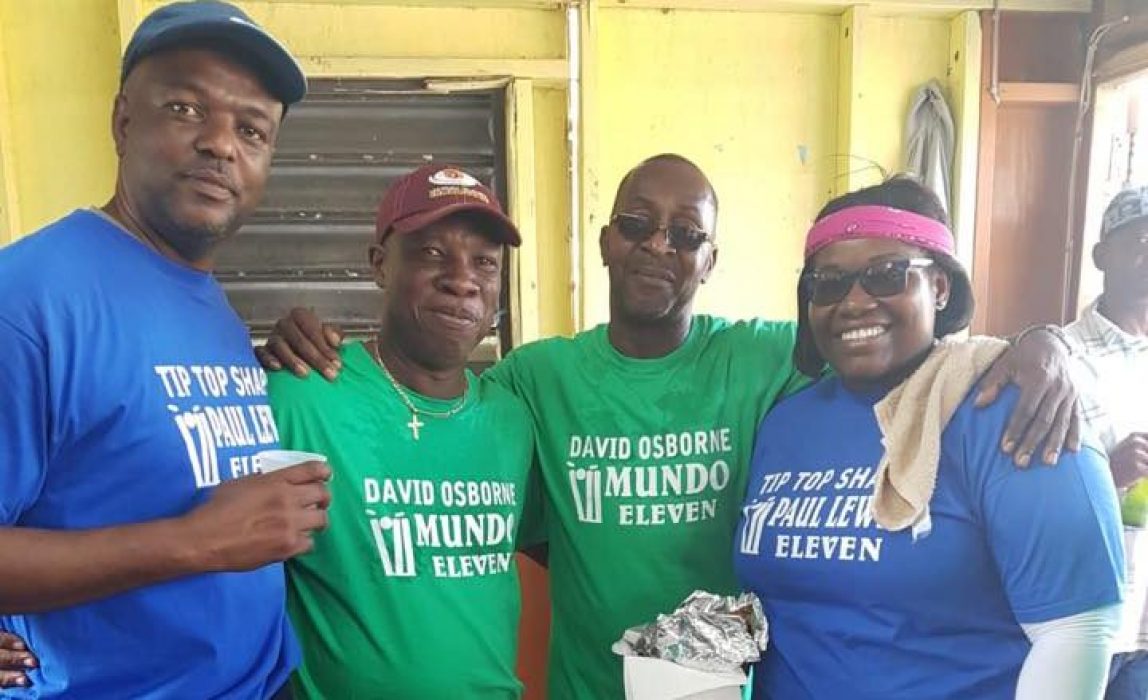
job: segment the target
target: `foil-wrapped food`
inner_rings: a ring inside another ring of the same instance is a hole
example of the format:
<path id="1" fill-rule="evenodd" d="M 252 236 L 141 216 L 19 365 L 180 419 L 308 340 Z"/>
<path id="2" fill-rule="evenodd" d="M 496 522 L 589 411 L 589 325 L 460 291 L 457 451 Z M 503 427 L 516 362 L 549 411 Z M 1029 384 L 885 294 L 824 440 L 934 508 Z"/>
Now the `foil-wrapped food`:
<path id="1" fill-rule="evenodd" d="M 768 642 L 768 626 L 759 600 L 752 592 L 737 596 L 721 596 L 703 591 L 695 591 L 672 613 L 659 615 L 654 622 L 627 630 L 622 638 L 611 647 L 615 653 L 624 656 L 638 656 L 662 659 L 701 671 L 726 672 L 740 670 L 743 665 L 758 661 Z"/>

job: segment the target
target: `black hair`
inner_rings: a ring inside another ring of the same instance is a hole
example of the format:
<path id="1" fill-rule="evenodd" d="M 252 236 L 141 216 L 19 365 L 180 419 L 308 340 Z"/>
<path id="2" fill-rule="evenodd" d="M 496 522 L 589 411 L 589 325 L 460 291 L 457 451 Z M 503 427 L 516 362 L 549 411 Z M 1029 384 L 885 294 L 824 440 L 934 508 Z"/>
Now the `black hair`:
<path id="1" fill-rule="evenodd" d="M 831 214 L 850 207 L 867 205 L 886 206 L 928 217 L 949 226 L 949 219 L 942 203 L 934 191 L 910 174 L 895 174 L 880 184 L 851 192 L 829 201 L 819 212 L 815 221 L 819 221 Z M 931 258 L 945 271 L 950 281 L 950 296 L 945 308 L 937 311 L 933 336 L 940 338 L 966 328 L 972 316 L 974 301 L 968 276 L 959 262 L 947 255 L 927 250 L 926 255 Z M 798 370 L 810 377 L 819 377 L 824 369 L 825 361 L 816 347 L 808 317 L 809 296 L 799 278 L 797 293 L 798 316 L 797 335 L 793 359 Z M 811 260 L 806 260 L 802 273 L 802 279 L 810 268 Z"/>
<path id="2" fill-rule="evenodd" d="M 950 222 L 944 206 L 935 192 L 911 174 L 899 173 L 891 176 L 878 185 L 868 187 L 844 194 L 826 203 L 817 215 L 815 221 L 819 221 L 832 214 L 849 207 L 870 205 L 890 207 L 928 217 L 950 226 Z"/>

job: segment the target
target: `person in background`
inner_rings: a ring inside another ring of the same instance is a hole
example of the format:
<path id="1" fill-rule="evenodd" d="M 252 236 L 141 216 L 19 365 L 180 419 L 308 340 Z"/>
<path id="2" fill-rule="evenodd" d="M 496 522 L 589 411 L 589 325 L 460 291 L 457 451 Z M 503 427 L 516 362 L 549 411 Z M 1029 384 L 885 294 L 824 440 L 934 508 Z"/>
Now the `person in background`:
<path id="1" fill-rule="evenodd" d="M 1148 187 L 1136 187 L 1120 192 L 1108 206 L 1103 217 L 1100 239 L 1093 249 L 1093 262 L 1103 274 L 1103 293 L 1084 310 L 1079 319 L 1065 328 L 1066 335 L 1077 347 L 1074 359 L 1080 369 L 1079 385 L 1088 389 L 1081 394 L 1082 415 L 1107 452 L 1116 486 L 1122 493 L 1134 488 L 1148 476 L 1148 412 L 1144 403 L 1148 392 Z M 1118 640 L 1105 699 L 1110 700 L 1143 700 L 1148 697 L 1148 618 L 1144 617 L 1148 585 L 1148 539 L 1145 535 L 1148 496 L 1140 488 L 1125 497 L 1125 538 L 1128 560 L 1124 622 Z"/>
<path id="2" fill-rule="evenodd" d="M 755 427 L 776 400 L 806 383 L 792 364 L 795 324 L 754 319 L 737 322 L 692 312 L 697 292 L 714 271 L 718 259 L 717 194 L 700 167 L 676 154 L 662 154 L 640 162 L 620 182 L 608 223 L 600 231 L 599 252 L 610 281 L 610 322 L 568 338 L 551 338 L 518 347 L 483 376 L 510 389 L 527 404 L 534 423 L 548 540 L 552 613 L 548 697 L 552 700 L 624 698 L 621 659 L 609 649 L 625 630 L 673 609 L 696 588 L 729 595 L 739 588 L 729 556 L 746 483 Z M 1067 377 L 1067 352 L 1048 333 L 1032 333 L 986 377 L 986 399 L 1014 377 L 1029 390 L 1005 436 L 1018 459 L 1026 463 L 1041 439 L 1056 453 L 1070 430 L 1074 392 Z M 337 355 L 342 333 L 298 308 L 278 324 L 276 334 L 259 353 L 266 367 L 286 367 L 305 375 L 307 363 L 334 378 L 342 364 Z M 1035 397 L 1047 399 L 1038 411 Z"/>
<path id="3" fill-rule="evenodd" d="M 261 370 L 255 361 L 246 330 L 211 273 L 216 253 L 254 211 L 262 197 L 283 112 L 306 94 L 305 78 L 287 50 L 235 7 L 217 1 L 165 5 L 145 18 L 127 46 L 111 122 L 118 162 L 114 196 L 102 209 L 78 210 L 0 251 L 0 332 L 5 340 L 5 358 L 0 367 L 0 625 L 7 647 L 33 645 L 40 664 L 15 677 L 4 697 L 100 700 L 194 698 L 260 700 L 277 694 L 298 660 L 298 649 L 286 615 L 282 561 L 311 549 L 311 534 L 326 525 L 328 467 L 312 462 L 271 474 L 253 475 L 253 456 L 279 442 Z"/>
<path id="4" fill-rule="evenodd" d="M 826 362 L 833 373 L 774 407 L 759 427 L 734 559 L 741 582 L 761 598 L 769 623 L 770 645 L 755 670 L 755 699 L 851 698 L 858 700 L 923 700 L 951 698 L 990 700 L 1080 700 L 1100 697 L 1119 620 L 1123 559 L 1116 496 L 1103 454 L 1092 446 L 1059 455 L 1055 468 L 1019 471 L 998 448 L 998 440 L 1018 397 L 1010 387 L 992 407 L 976 409 L 974 384 L 1007 344 L 994 339 L 940 340 L 966 327 L 974 309 L 970 281 L 955 257 L 954 241 L 937 196 L 912 178 L 899 177 L 834 199 L 822 209 L 808 235 L 798 291 L 799 320 L 795 364 L 810 377 L 819 378 Z"/>

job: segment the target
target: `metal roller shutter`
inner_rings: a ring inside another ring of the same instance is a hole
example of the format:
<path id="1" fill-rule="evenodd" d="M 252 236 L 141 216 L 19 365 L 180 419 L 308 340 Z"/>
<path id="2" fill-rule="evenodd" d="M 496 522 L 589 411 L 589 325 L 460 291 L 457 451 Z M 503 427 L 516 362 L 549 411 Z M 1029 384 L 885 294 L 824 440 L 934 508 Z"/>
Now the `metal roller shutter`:
<path id="1" fill-rule="evenodd" d="M 322 318 L 339 324 L 354 337 L 365 337 L 377 330 L 378 291 L 371 279 L 366 252 L 373 236 L 375 210 L 382 191 L 399 176 L 430 160 L 459 165 L 491 187 L 505 205 L 504 94 L 499 90 L 437 94 L 421 90 L 421 84 L 371 80 L 315 80 L 307 98 L 291 110 L 281 132 L 263 205 L 217 261 L 217 274 L 232 303 L 257 339 L 266 336 L 278 318 L 293 306 L 312 306 Z M 473 359 L 483 365 L 500 354 L 498 334 L 493 333 Z M 502 308 L 506 309 L 507 285 L 504 276 Z"/>

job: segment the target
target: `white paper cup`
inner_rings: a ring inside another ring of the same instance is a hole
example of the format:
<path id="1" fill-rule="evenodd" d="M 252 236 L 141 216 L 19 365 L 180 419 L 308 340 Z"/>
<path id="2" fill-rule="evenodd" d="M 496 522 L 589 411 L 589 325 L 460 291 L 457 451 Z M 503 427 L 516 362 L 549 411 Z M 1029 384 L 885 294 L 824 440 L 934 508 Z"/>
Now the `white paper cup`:
<path id="1" fill-rule="evenodd" d="M 665 660 L 625 655 L 623 659 L 625 700 L 741 700 L 743 687 L 747 682 L 747 675 L 740 671 L 725 673 L 705 672 L 685 667 Z"/>
<path id="2" fill-rule="evenodd" d="M 278 449 L 261 451 L 255 457 L 257 471 L 264 473 L 269 473 L 300 464 L 311 461 L 327 462 L 327 457 L 321 454 L 299 451 Z"/>

